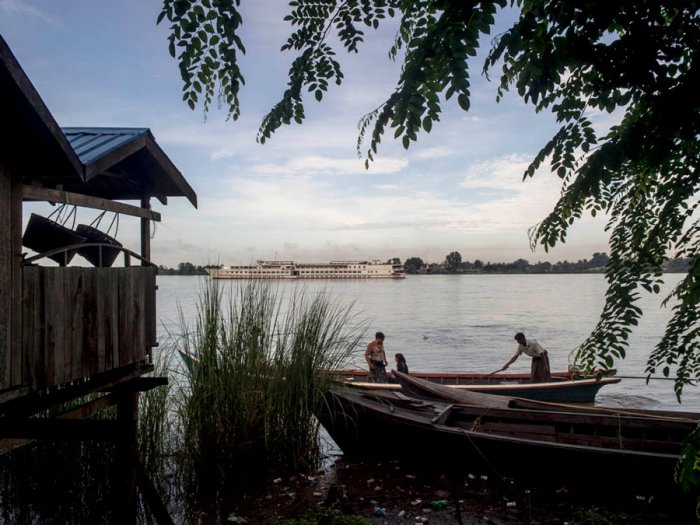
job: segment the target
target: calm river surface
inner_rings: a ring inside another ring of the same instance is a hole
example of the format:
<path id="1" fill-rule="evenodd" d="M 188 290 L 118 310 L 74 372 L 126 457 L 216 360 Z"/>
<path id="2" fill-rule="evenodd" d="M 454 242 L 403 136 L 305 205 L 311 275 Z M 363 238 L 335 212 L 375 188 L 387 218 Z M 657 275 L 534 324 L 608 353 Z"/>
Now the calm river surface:
<path id="1" fill-rule="evenodd" d="M 487 374 L 500 368 L 515 351 L 514 333 L 520 331 L 537 340 L 548 350 L 553 370 L 567 370 L 571 352 L 593 329 L 602 310 L 606 283 L 601 274 L 550 275 L 410 275 L 404 280 L 351 281 L 347 280 L 273 282 L 283 296 L 290 296 L 300 285 L 309 293 L 325 290 L 340 306 L 354 303 L 353 312 L 369 322 L 365 342 L 372 340 L 375 330 L 386 333 L 385 347 L 391 366 L 394 353 L 401 352 L 406 356 L 410 369 L 426 371 L 472 371 Z M 640 379 L 624 379 L 620 384 L 603 387 L 597 397 L 597 404 L 700 411 L 700 388 L 687 385 L 681 406 L 676 400 L 671 381 L 658 379 L 647 383 Z M 671 316 L 670 309 L 661 307 L 661 301 L 683 275 L 668 274 L 661 295 L 643 297 L 640 304 L 644 310 L 644 316 L 631 335 L 627 358 L 615 364 L 620 375 L 641 376 L 650 353 L 661 337 L 666 323 Z M 208 277 L 158 276 L 158 318 L 161 325 L 161 342 L 166 329 L 174 334 L 179 330 L 178 304 L 187 318 L 194 320 L 199 292 Z M 524 355 L 509 368 L 513 372 L 529 372 L 530 360 Z M 357 349 L 355 365 L 364 369 L 364 345 Z M 225 289 L 241 285 L 236 281 L 220 281 Z"/>

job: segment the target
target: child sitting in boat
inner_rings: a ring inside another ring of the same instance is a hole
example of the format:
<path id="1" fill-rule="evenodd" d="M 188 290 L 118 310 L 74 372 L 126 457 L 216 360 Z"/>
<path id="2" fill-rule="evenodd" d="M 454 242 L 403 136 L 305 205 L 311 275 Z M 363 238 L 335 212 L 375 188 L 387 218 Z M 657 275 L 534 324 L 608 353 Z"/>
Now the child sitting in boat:
<path id="1" fill-rule="evenodd" d="M 406 360 L 402 353 L 396 353 L 395 358 L 397 366 L 397 370 L 400 372 L 408 374 L 410 372 L 409 371 Z"/>

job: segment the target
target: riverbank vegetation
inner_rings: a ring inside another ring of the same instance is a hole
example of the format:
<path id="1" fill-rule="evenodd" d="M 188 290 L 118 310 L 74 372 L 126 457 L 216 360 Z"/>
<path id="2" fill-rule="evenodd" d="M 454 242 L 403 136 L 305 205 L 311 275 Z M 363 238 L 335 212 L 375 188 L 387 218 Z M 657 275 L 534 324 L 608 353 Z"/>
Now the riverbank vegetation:
<path id="1" fill-rule="evenodd" d="M 142 450 L 150 470 L 161 479 L 159 483 L 165 493 L 175 494 L 174 500 L 184 503 L 189 512 L 210 512 L 222 517 L 226 511 L 224 501 L 233 497 L 244 497 L 248 491 L 258 489 L 275 477 L 314 470 L 322 459 L 318 436 L 319 424 L 313 415 L 331 382 L 331 376 L 321 371 L 344 368 L 366 329 L 352 311 L 352 305 L 338 306 L 323 292 L 312 295 L 298 287 L 286 298 L 268 281 L 247 282 L 238 287 L 225 287 L 231 293 L 227 295 L 215 280 L 203 282 L 197 305 L 197 316 L 192 325 L 181 316 L 180 333 L 170 335 L 170 343 L 159 353 L 157 368 L 160 374 L 168 369 L 172 384 L 159 392 L 143 396 L 140 415 Z M 192 356 L 187 367 L 171 360 L 178 351 Z M 168 474 L 177 471 L 176 478 Z"/>
<path id="2" fill-rule="evenodd" d="M 525 273 L 603 273 L 610 258 L 605 252 L 595 252 L 590 259 L 584 259 L 576 261 L 541 262 L 533 263 L 521 258 L 509 263 L 505 262 L 484 262 L 478 259 L 473 261 L 463 260 L 462 256 L 457 250 L 448 254 L 442 262 L 428 262 L 417 256 L 407 258 L 403 264 L 407 274 L 448 274 L 471 273 L 500 274 Z M 160 265 L 158 271 L 159 275 L 206 275 L 206 269 L 219 266 L 196 266 L 188 262 L 180 262 L 176 268 L 170 268 Z M 686 257 L 665 260 L 662 265 L 663 271 L 674 273 L 686 273 L 692 260 Z M 396 261 L 400 264 L 400 259 L 391 259 L 386 264 Z"/>
<path id="3" fill-rule="evenodd" d="M 685 277 L 667 299 L 677 303 L 662 339 L 648 359 L 647 374 L 674 376 L 676 393 L 680 400 L 684 386 L 700 380 L 700 220 L 698 216 L 700 106 L 695 95 L 699 79 L 700 3 L 696 1 L 642 0 L 635 2 L 594 2 L 583 5 L 559 0 L 458 2 L 379 0 L 343 3 L 299 0 L 290 3 L 290 35 L 282 50 L 295 54 L 286 89 L 262 121 L 256 138 L 265 144 L 280 127 L 305 121 L 307 99 L 318 102 L 345 77 L 337 48 L 359 53 L 367 31 L 399 26 L 387 56 L 402 61 L 395 88 L 390 90 L 385 101 L 360 118 L 357 148 L 368 166 L 376 157 L 383 138 L 392 137 L 407 148 L 440 122 L 441 107 L 455 103 L 467 113 L 474 103 L 470 78 L 475 66 L 486 76 L 495 72 L 498 78 L 493 92 L 498 102 L 511 90 L 538 113 L 549 111 L 560 127 L 533 157 L 523 176 L 524 181 L 549 171 L 562 188 L 552 212 L 530 230 L 531 245 L 549 249 L 566 241 L 570 228 L 585 216 L 605 215 L 610 239 L 610 261 L 605 270 L 608 289 L 599 324 L 577 350 L 577 360 L 588 368 L 609 367 L 626 356 L 630 328 L 638 323 L 643 310 L 637 305 L 642 292 L 659 293 L 665 258 L 682 256 L 691 260 Z M 183 99 L 193 110 L 199 103 L 207 112 L 215 93 L 233 121 L 241 114 L 239 93 L 245 82 L 239 59 L 245 52 L 242 15 L 234 1 L 210 5 L 192 1 L 165 0 L 158 21 L 170 23 L 169 50 L 183 73 Z"/>

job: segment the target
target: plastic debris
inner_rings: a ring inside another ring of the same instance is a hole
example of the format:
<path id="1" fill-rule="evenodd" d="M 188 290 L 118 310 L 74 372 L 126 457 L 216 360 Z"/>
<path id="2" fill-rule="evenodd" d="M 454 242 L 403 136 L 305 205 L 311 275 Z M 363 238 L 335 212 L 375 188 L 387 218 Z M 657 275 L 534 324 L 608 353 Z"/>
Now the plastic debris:
<path id="1" fill-rule="evenodd" d="M 232 514 L 227 517 L 227 521 L 231 523 L 241 524 L 245 524 L 249 521 L 246 518 Z"/>
<path id="2" fill-rule="evenodd" d="M 377 507 L 374 510 L 374 516 L 377 517 L 385 517 L 386 513 L 386 512 L 385 508 Z"/>
<path id="3" fill-rule="evenodd" d="M 472 480 L 476 478 L 475 477 L 473 474 L 469 473 L 468 476 L 468 478 Z"/>
<path id="4" fill-rule="evenodd" d="M 374 483 L 376 481 L 373 478 L 371 479 L 369 479 L 365 482 L 369 485 Z"/>
<path id="5" fill-rule="evenodd" d="M 397 515 L 397 517 L 401 518 L 402 517 L 405 515 L 405 511 L 403 510 L 401 510 Z"/>
<path id="6" fill-rule="evenodd" d="M 429 522 L 429 518 L 421 516 L 416 516 L 415 518 L 415 522 L 418 523 L 427 523 Z"/>
<path id="7" fill-rule="evenodd" d="M 488 480 L 488 476 L 486 475 L 481 475 L 480 478 L 485 481 Z"/>
<path id="8" fill-rule="evenodd" d="M 511 508 L 515 508 L 516 506 L 516 502 L 514 501 L 509 501 L 506 503 L 506 507 Z"/>
<path id="9" fill-rule="evenodd" d="M 418 505 L 422 503 L 422 501 L 421 499 L 417 499 L 413 501 L 412 500 L 411 505 L 414 506 Z"/>
<path id="10" fill-rule="evenodd" d="M 272 482 L 276 484 L 281 483 L 282 479 L 280 478 L 275 478 Z"/>
<path id="11" fill-rule="evenodd" d="M 431 507 L 436 510 L 440 510 L 444 509 L 447 505 L 447 500 L 443 499 L 439 499 L 441 500 L 435 500 L 431 502 Z"/>
<path id="12" fill-rule="evenodd" d="M 322 493 L 320 492 L 315 492 L 312 494 L 316 497 L 321 497 L 322 495 Z"/>

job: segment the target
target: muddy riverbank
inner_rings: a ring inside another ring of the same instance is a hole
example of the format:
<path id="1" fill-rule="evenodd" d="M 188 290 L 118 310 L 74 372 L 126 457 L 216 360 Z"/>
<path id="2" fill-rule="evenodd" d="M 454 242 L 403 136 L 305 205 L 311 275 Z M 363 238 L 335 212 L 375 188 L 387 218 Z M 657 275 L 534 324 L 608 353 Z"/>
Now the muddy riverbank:
<path id="1" fill-rule="evenodd" d="M 426 523 L 434 525 L 469 524 L 634 524 L 696 524 L 690 501 L 673 505 L 658 501 L 654 496 L 638 494 L 597 494 L 594 489 L 587 493 L 573 492 L 564 487 L 547 489 L 521 486 L 511 480 L 479 474 L 461 472 L 450 475 L 425 468 L 408 467 L 398 462 L 375 464 L 347 462 L 340 456 L 328 463 L 326 468 L 310 476 L 302 475 L 276 479 L 264 493 L 233 505 L 227 517 L 230 522 L 265 525 L 331 508 L 349 514 L 361 516 L 378 525 L 400 525 Z"/>

